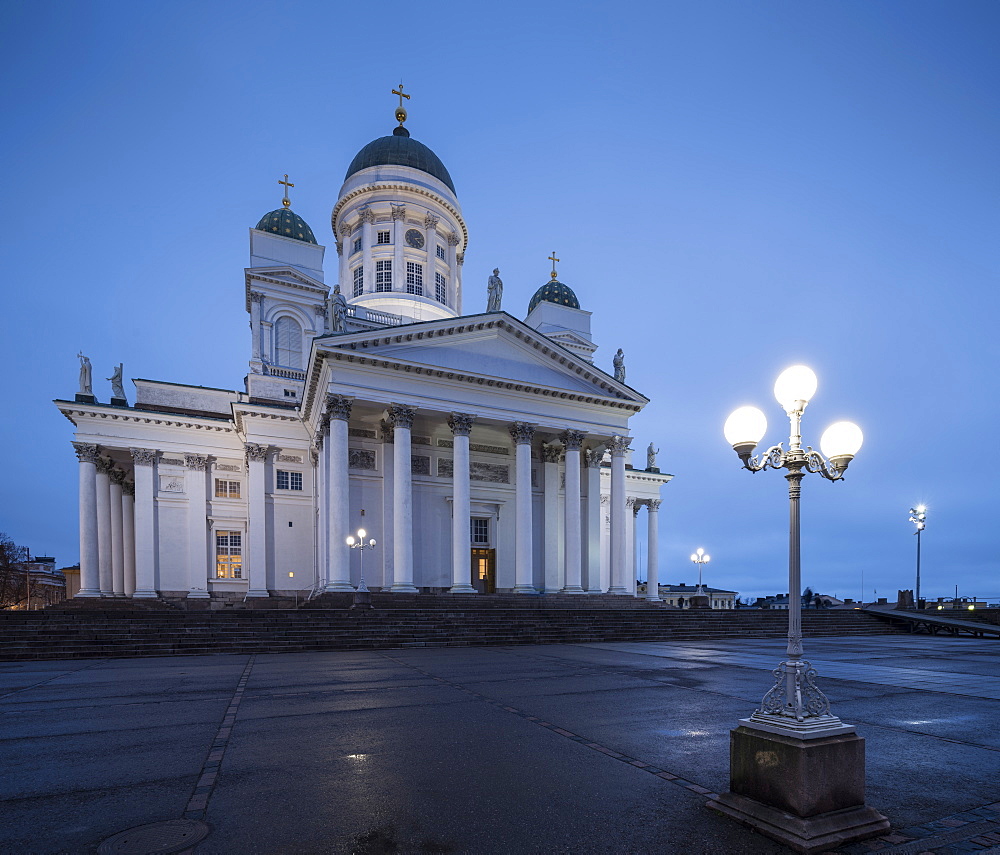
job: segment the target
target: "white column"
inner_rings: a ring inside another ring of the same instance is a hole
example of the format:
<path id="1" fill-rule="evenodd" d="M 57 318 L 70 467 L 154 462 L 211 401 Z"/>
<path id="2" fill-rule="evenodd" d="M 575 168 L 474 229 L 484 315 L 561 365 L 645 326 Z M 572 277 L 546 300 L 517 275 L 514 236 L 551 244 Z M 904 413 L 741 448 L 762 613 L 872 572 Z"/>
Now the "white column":
<path id="1" fill-rule="evenodd" d="M 471 582 L 470 527 L 471 523 L 470 444 L 470 435 L 475 416 L 461 413 L 452 413 L 448 423 L 453 433 L 453 492 L 452 545 L 452 585 L 450 593 L 477 593 Z M 433 227 L 429 230 L 433 235 Z"/>
<path id="2" fill-rule="evenodd" d="M 405 219 L 406 209 L 404 204 L 392 204 L 393 233 L 393 290 L 406 293 L 406 275 L 404 253 L 404 234 L 406 226 Z"/>
<path id="3" fill-rule="evenodd" d="M 559 463 L 562 457 L 562 447 L 556 444 L 543 444 L 541 448 L 543 463 L 543 528 L 542 532 L 543 542 L 543 592 L 558 592 L 563 585 L 560 563 L 560 524 L 558 504 L 560 485 Z"/>
<path id="4" fill-rule="evenodd" d="M 81 585 L 77 597 L 100 597 L 98 528 L 97 513 L 96 482 L 96 465 L 99 459 L 99 450 L 97 445 L 72 443 L 79 462 L 79 512 Z"/>
<path id="5" fill-rule="evenodd" d="M 628 595 L 630 591 L 626 584 L 626 575 L 628 571 L 627 558 L 626 507 L 625 484 L 625 455 L 628 449 L 629 438 L 614 434 L 609 443 L 609 449 L 612 457 L 610 506 L 611 524 L 611 565 L 610 569 L 611 583 L 608 593 L 622 595 Z"/>
<path id="6" fill-rule="evenodd" d="M 262 356 L 261 341 L 261 311 L 264 295 L 262 292 L 251 291 L 250 295 L 251 303 L 252 358 L 252 360 L 259 362 Z"/>
<path id="7" fill-rule="evenodd" d="M 359 213 L 360 217 L 362 244 L 362 262 L 364 269 L 365 292 L 375 292 L 375 272 L 373 256 L 374 241 L 373 226 L 375 219 L 374 213 L 365 205 Z"/>
<path id="8" fill-rule="evenodd" d="M 324 588 L 327 579 L 328 557 L 328 518 L 327 457 L 325 451 L 325 433 L 328 429 L 328 424 L 321 422 L 317 430 L 311 455 L 315 463 L 316 479 L 316 506 L 315 510 L 316 528 L 317 568 L 316 590 Z"/>
<path id="9" fill-rule="evenodd" d="M 188 539 L 188 598 L 208 598 L 207 582 L 208 542 L 207 513 L 207 474 L 209 458 L 203 455 L 185 454 L 184 459 L 188 470 L 187 477 L 188 511 L 187 517 Z"/>
<path id="10" fill-rule="evenodd" d="M 457 247 L 460 241 L 458 234 L 453 232 L 447 236 L 447 262 L 449 274 L 449 286 L 454 296 L 450 295 L 449 304 L 457 311 L 461 314 L 461 304 L 460 279 L 459 266 L 457 260 Z"/>
<path id="11" fill-rule="evenodd" d="M 101 596 L 113 597 L 112 545 L 111 530 L 110 472 L 113 465 L 108 459 L 100 458 L 96 466 L 97 523 L 98 531 L 98 560 Z"/>
<path id="12" fill-rule="evenodd" d="M 126 597 L 133 597 L 136 587 L 135 540 L 134 515 L 134 497 L 135 487 L 134 483 L 126 481 L 123 485 L 122 506 L 123 529 L 124 577 L 124 592 Z"/>
<path id="13" fill-rule="evenodd" d="M 659 585 L 658 570 L 658 511 L 662 500 L 646 500 L 647 514 L 647 592 L 646 599 L 650 601 L 660 601 L 658 590 Z"/>
<path id="14" fill-rule="evenodd" d="M 626 505 L 631 514 L 626 514 L 627 536 L 627 559 L 626 563 L 629 570 L 629 578 L 625 581 L 630 594 L 635 595 L 638 563 L 637 519 L 641 506 L 641 501 L 634 497 L 627 497 Z"/>
<path id="15" fill-rule="evenodd" d="M 587 480 L 587 551 L 584 562 L 587 573 L 586 588 L 589 593 L 602 593 L 605 589 L 601 579 L 602 552 L 601 541 L 601 532 L 603 524 L 603 517 L 601 503 L 601 461 L 603 457 L 603 447 L 586 449 L 585 457 Z"/>
<path id="16" fill-rule="evenodd" d="M 384 418 L 380 423 L 382 443 L 382 534 L 383 540 L 381 549 L 376 552 L 382 554 L 382 591 L 389 591 L 393 583 L 394 573 L 394 495 L 395 491 L 393 437 L 393 426 Z"/>
<path id="17" fill-rule="evenodd" d="M 245 445 L 248 473 L 248 506 L 247 537 L 248 553 L 246 557 L 249 583 L 248 597 L 270 597 L 267 585 L 267 531 L 266 508 L 266 459 L 268 452 L 268 445 L 248 443 Z"/>
<path id="18" fill-rule="evenodd" d="M 585 434 L 580 431 L 564 431 L 560 438 L 566 450 L 565 455 L 565 583 L 563 593 L 577 594 L 585 592 L 582 586 L 582 553 L 580 451 Z"/>
<path id="19" fill-rule="evenodd" d="M 533 585 L 532 487 L 531 478 L 531 444 L 534 433 L 534 426 L 524 422 L 514 422 L 508 427 L 516 446 L 515 482 L 515 593 L 533 594 L 537 592 Z"/>
<path id="20" fill-rule="evenodd" d="M 125 477 L 125 472 L 113 468 L 109 473 L 110 483 L 110 518 L 112 561 L 112 591 L 114 597 L 123 598 L 125 593 L 124 553 L 123 532 L 123 484 Z"/>
<path id="21" fill-rule="evenodd" d="M 393 442 L 394 473 L 393 494 L 393 548 L 394 580 L 391 591 L 398 593 L 416 593 L 413 576 L 411 430 L 415 414 L 413 409 L 402 405 L 392 404 L 388 412 L 388 421 L 392 424 L 394 437 Z"/>
<path id="22" fill-rule="evenodd" d="M 327 395 L 327 414 L 329 418 L 329 434 L 325 443 L 328 455 L 328 562 L 329 572 L 326 585 L 326 591 L 354 591 L 350 578 L 350 551 L 345 538 L 351 533 L 350 520 L 348 426 L 353 400 L 339 395 Z"/>
<path id="23" fill-rule="evenodd" d="M 338 283 L 344 296 L 349 299 L 353 296 L 353 283 L 350 271 L 350 259 L 352 255 L 353 244 L 352 229 L 346 222 L 341 222 L 339 229 L 339 239 L 337 243 L 337 248 L 339 259 Z"/>
<path id="24" fill-rule="evenodd" d="M 424 275 L 424 294 L 434 299 L 436 292 L 436 281 L 435 274 L 437 270 L 436 259 L 436 246 L 438 241 L 436 228 L 439 221 L 438 217 L 428 212 L 424 219 L 424 232 L 425 240 L 424 247 L 426 254 L 426 259 Z M 470 563 L 470 579 L 471 577 L 471 561 Z"/>
<path id="25" fill-rule="evenodd" d="M 135 506 L 135 587 L 134 598 L 156 598 L 155 579 L 156 558 L 155 547 L 155 464 L 157 451 L 149 449 L 131 448 L 130 452 L 134 462 Z"/>

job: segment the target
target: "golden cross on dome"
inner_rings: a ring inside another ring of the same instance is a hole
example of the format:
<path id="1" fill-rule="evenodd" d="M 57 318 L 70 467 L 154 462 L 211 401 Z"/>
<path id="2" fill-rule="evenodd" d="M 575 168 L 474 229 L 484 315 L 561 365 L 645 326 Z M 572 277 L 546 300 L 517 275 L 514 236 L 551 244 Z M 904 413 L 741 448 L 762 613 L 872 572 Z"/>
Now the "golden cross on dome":
<path id="1" fill-rule="evenodd" d="M 285 187 L 284 195 L 282 204 L 286 208 L 290 208 L 290 200 L 288 194 L 288 188 L 296 186 L 288 181 L 288 174 L 284 174 L 284 180 L 279 180 L 279 185 L 284 185 Z"/>
<path id="2" fill-rule="evenodd" d="M 555 256 L 555 252 L 553 251 L 552 255 L 548 257 L 552 262 L 551 280 L 556 280 L 557 276 L 556 267 L 556 262 L 561 261 Z"/>
<path id="3" fill-rule="evenodd" d="M 392 94 L 399 96 L 399 105 L 396 109 L 395 116 L 401 127 L 407 118 L 407 112 L 403 105 L 403 99 L 410 99 L 412 95 L 404 93 L 403 89 L 404 89 L 402 82 L 399 85 L 399 89 L 392 89 Z"/>

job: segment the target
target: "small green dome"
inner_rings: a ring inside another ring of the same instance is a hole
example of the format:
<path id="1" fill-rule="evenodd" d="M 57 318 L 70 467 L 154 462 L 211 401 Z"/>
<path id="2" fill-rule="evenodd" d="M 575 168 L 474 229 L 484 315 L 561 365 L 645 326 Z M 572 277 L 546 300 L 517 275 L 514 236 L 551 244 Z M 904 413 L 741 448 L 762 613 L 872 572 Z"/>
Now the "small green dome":
<path id="1" fill-rule="evenodd" d="M 552 279 L 539 288 L 531 299 L 528 309 L 529 313 L 541 302 L 546 301 L 579 309 L 580 305 L 578 299 L 572 289 L 555 279 Z"/>
<path id="2" fill-rule="evenodd" d="M 264 215 L 257 224 L 256 229 L 313 244 L 318 244 L 311 229 L 304 220 L 288 208 L 282 207 Z"/>

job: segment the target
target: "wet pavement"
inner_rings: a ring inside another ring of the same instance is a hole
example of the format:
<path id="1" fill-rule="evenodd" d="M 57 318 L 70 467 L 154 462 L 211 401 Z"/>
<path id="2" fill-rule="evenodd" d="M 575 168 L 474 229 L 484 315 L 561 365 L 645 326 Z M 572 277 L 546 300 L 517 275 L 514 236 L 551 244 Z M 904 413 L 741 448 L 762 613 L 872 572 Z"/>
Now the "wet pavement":
<path id="1" fill-rule="evenodd" d="M 779 640 L 596 644 L 0 663 L 0 853 L 92 853 L 101 841 L 131 826 L 182 818 L 204 820 L 212 829 L 196 853 L 776 853 L 788 850 L 704 808 L 707 795 L 728 789 L 728 731 L 751 712 L 773 682 L 769 672 L 783 655 Z M 806 639 L 807 654 L 836 713 L 866 738 L 868 803 L 890 818 L 892 834 L 839 851 L 900 853 L 994 851 L 1000 844 L 1000 643 L 990 639 L 878 637 Z"/>

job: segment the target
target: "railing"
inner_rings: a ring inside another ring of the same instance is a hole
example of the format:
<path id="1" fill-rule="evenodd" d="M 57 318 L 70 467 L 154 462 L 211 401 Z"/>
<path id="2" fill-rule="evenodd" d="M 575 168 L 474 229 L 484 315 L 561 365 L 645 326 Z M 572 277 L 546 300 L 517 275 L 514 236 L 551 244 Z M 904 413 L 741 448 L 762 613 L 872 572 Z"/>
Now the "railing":
<path id="1" fill-rule="evenodd" d="M 402 316 L 349 304 L 347 308 L 347 316 L 359 320 L 366 320 L 387 326 L 395 326 L 404 324 Z M 358 312 L 360 307 L 361 313 Z"/>
<path id="2" fill-rule="evenodd" d="M 279 377 L 292 380 L 304 381 L 306 376 L 306 371 L 265 364 L 264 367 L 264 372 L 266 375 Z"/>

